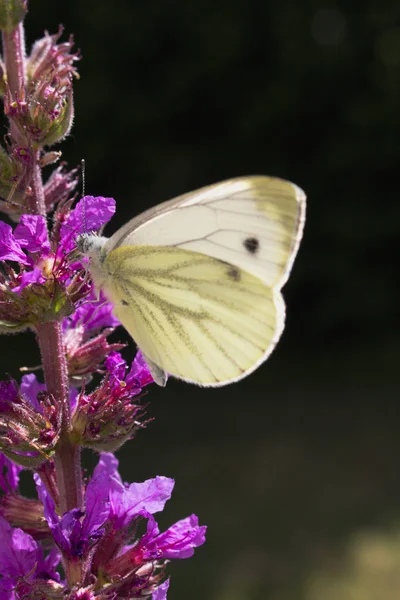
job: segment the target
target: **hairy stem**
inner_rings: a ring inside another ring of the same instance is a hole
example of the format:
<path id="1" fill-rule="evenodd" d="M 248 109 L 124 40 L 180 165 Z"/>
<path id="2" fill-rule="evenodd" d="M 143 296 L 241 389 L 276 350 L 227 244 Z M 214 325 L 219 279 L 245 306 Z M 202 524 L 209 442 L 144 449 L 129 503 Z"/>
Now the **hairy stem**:
<path id="1" fill-rule="evenodd" d="M 80 464 L 80 448 L 71 441 L 70 434 L 71 419 L 67 369 L 60 323 L 56 322 L 46 322 L 37 327 L 47 390 L 58 402 L 61 406 L 62 420 L 60 439 L 56 450 L 55 459 L 56 476 L 59 496 L 59 506 L 61 514 L 69 510 L 82 507 L 82 484 Z"/>
<path id="2" fill-rule="evenodd" d="M 19 99 L 24 99 L 25 91 L 25 66 L 26 60 L 24 30 L 22 21 L 10 34 L 2 30 L 2 39 L 3 55 L 8 87 L 12 101 Z M 10 130 L 12 138 L 18 143 L 22 141 L 20 132 L 15 124 L 11 119 L 10 124 Z"/>
<path id="3" fill-rule="evenodd" d="M 6 70 L 8 87 L 13 100 L 19 98 L 24 89 L 25 79 L 25 45 L 23 24 L 22 22 L 10 33 L 2 31 L 2 40 L 4 60 Z"/>
<path id="4" fill-rule="evenodd" d="M 33 194 L 31 200 L 31 209 L 35 214 L 39 214 L 46 217 L 46 209 L 44 191 L 41 168 L 40 163 L 40 153 L 41 152 L 37 151 L 34 160 L 34 164 L 31 183 Z"/>

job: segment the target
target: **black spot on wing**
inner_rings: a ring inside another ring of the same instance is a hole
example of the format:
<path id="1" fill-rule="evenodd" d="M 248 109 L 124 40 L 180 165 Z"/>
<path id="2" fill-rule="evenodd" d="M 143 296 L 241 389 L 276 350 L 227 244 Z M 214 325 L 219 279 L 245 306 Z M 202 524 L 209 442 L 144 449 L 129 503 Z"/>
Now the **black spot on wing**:
<path id="1" fill-rule="evenodd" d="M 126 299 L 121 299 L 121 303 L 123 306 L 127 306 L 129 305 L 128 301 L 124 300 Z"/>
<path id="2" fill-rule="evenodd" d="M 251 254 L 256 254 L 259 249 L 260 244 L 258 239 L 254 237 L 249 237 L 244 240 L 243 244 L 246 250 Z"/>
<path id="3" fill-rule="evenodd" d="M 230 279 L 234 281 L 240 281 L 241 277 L 241 274 L 239 269 L 233 266 L 232 266 L 227 270 L 227 274 Z"/>

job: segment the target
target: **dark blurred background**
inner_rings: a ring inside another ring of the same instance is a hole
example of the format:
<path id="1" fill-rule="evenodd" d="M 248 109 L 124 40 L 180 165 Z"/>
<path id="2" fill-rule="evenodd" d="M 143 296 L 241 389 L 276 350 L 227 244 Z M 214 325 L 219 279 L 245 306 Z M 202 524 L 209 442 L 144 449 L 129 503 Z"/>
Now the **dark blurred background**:
<path id="1" fill-rule="evenodd" d="M 110 234 L 133 215 L 161 201 L 224 178 L 249 174 L 267 174 L 288 178 L 304 188 L 309 198 L 305 236 L 285 293 L 288 309 L 287 327 L 270 360 L 246 380 L 219 390 L 201 390 L 171 380 L 165 390 L 149 389 L 149 415 L 156 420 L 119 453 L 123 479 L 137 482 L 161 473 L 176 478 L 176 491 L 159 521 L 164 527 L 194 511 L 208 528 L 208 543 L 190 560 L 171 565 L 170 600 L 362 600 L 398 598 L 400 583 L 400 476 L 400 430 L 397 377 L 400 352 L 395 317 L 399 302 L 398 265 L 400 130 L 400 6 L 398 2 L 303 0 L 191 0 L 31 1 L 26 25 L 29 44 L 46 29 L 53 33 L 61 22 L 73 34 L 84 58 L 79 64 L 81 78 L 75 85 L 76 120 L 72 135 L 63 146 L 63 158 L 73 166 L 87 159 L 87 193 L 116 197 L 118 212 L 106 231 Z M 7 355 L 15 354 L 15 363 L 7 369 L 16 374 L 23 344 L 33 350 L 26 363 L 36 362 L 34 340 L 27 337 L 7 338 Z M 86 454 L 88 469 L 97 458 Z M 125 356 L 134 356 L 132 345 Z"/>

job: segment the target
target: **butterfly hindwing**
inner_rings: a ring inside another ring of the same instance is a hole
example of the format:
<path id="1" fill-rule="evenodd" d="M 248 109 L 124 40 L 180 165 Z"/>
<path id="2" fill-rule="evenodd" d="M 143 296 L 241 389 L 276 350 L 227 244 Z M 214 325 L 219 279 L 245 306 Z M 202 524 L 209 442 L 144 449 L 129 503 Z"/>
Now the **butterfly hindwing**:
<path id="1" fill-rule="evenodd" d="M 284 313 L 280 293 L 275 293 L 257 278 L 239 268 L 225 262 L 206 255 L 178 248 L 158 246 L 124 246 L 111 251 L 107 256 L 105 266 L 113 282 L 112 289 L 104 288 L 114 303 L 114 312 L 145 354 L 166 372 L 183 379 L 207 386 L 215 386 L 244 377 L 266 358 L 271 351 L 282 329 Z"/>

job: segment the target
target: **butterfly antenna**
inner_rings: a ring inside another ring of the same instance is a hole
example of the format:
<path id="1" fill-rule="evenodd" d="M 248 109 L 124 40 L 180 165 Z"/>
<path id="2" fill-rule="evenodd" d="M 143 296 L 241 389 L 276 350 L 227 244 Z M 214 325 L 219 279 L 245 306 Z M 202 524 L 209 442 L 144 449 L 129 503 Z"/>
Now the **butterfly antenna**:
<path id="1" fill-rule="evenodd" d="M 82 200 L 85 196 L 86 173 L 86 168 L 85 159 L 81 159 L 81 163 L 82 183 Z M 83 230 L 86 234 L 87 233 L 86 220 L 86 216 L 85 203 L 83 200 L 82 206 Z"/>
<path id="2" fill-rule="evenodd" d="M 6 198 L 0 195 L 0 201 L 10 205 L 13 206 L 20 208 L 23 212 L 34 213 L 30 207 L 22 204 L 18 202 L 13 201 L 12 198 L 14 194 L 19 181 L 16 181 L 10 191 L 10 192 Z"/>

